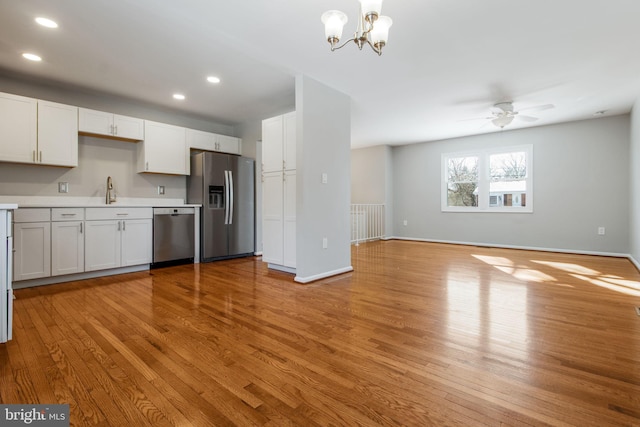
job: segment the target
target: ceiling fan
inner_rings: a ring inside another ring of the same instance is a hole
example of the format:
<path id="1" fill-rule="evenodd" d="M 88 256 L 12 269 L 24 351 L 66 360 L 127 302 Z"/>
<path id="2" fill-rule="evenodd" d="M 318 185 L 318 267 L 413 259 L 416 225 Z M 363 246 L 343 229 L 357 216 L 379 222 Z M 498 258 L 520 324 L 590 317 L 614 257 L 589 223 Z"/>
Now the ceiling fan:
<path id="1" fill-rule="evenodd" d="M 538 120 L 538 117 L 520 114 L 521 111 L 530 110 L 541 111 L 554 108 L 554 104 L 548 104 L 524 108 L 518 111 L 514 110 L 513 103 L 512 101 L 498 102 L 490 109 L 491 116 L 483 118 L 481 119 L 489 120 L 497 127 L 501 128 L 501 129 L 510 124 L 516 117 L 520 120 L 528 122 L 533 122 Z"/>

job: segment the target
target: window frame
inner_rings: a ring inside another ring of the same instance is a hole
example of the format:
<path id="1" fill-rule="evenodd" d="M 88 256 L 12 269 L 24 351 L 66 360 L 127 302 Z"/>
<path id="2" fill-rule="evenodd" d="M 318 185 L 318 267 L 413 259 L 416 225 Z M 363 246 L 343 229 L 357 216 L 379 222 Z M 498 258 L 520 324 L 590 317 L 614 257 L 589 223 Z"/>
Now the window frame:
<path id="1" fill-rule="evenodd" d="M 442 153 L 441 158 L 441 212 L 447 212 L 518 213 L 533 213 L 533 144 L 527 144 L 525 145 L 484 148 L 482 149 Z M 526 186 L 526 206 L 490 206 L 490 159 L 491 155 L 508 153 L 513 152 L 525 152 L 526 174 L 525 180 Z M 461 157 L 477 157 L 478 161 L 478 206 L 448 206 L 448 163 L 450 158 L 459 158 Z"/>

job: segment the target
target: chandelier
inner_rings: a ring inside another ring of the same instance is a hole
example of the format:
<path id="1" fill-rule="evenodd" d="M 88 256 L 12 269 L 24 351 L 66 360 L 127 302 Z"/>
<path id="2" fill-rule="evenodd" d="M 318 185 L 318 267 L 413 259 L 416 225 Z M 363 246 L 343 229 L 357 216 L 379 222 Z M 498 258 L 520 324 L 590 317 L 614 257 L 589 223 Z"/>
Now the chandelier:
<path id="1" fill-rule="evenodd" d="M 353 40 L 361 51 L 365 43 L 369 45 L 379 56 L 382 54 L 382 48 L 387 44 L 389 29 L 392 24 L 391 18 L 380 15 L 383 0 L 360 0 L 360 12 L 358 21 L 358 25 L 353 37 L 342 44 L 338 46 L 344 27 L 348 20 L 347 16 L 343 12 L 336 10 L 330 10 L 326 12 L 321 16 L 321 20 L 325 27 L 325 35 L 331 46 L 331 51 L 339 49 L 345 46 L 345 45 Z"/>

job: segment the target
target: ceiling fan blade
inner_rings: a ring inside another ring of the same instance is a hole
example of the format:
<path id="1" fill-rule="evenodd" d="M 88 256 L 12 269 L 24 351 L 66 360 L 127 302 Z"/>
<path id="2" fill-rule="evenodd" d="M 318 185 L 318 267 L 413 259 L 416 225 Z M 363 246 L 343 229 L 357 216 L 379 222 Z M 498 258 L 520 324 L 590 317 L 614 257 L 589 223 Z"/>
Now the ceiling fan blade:
<path id="1" fill-rule="evenodd" d="M 541 105 L 523 108 L 519 109 L 519 111 L 533 110 L 534 111 L 542 111 L 550 109 L 555 108 L 555 105 L 553 104 L 544 104 L 546 105 Z"/>
<path id="2" fill-rule="evenodd" d="M 531 116 L 522 115 L 518 115 L 518 118 L 521 120 L 528 122 L 533 122 L 538 120 L 539 118 Z"/>
<path id="3" fill-rule="evenodd" d="M 490 120 L 494 118 L 495 117 L 476 117 L 478 118 L 463 119 L 455 121 L 458 122 L 473 121 L 482 120 Z"/>

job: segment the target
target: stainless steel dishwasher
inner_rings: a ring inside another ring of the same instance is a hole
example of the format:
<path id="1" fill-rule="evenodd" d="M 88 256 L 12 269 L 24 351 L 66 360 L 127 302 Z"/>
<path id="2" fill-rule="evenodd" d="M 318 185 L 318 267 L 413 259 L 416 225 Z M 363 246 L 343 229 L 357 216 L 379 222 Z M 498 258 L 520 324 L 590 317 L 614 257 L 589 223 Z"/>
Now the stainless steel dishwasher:
<path id="1" fill-rule="evenodd" d="M 153 229 L 153 260 L 152 267 L 157 267 L 175 264 L 193 262 L 195 246 L 194 243 L 194 226 L 195 208 L 191 207 L 166 207 L 164 208 L 154 208 Z"/>

